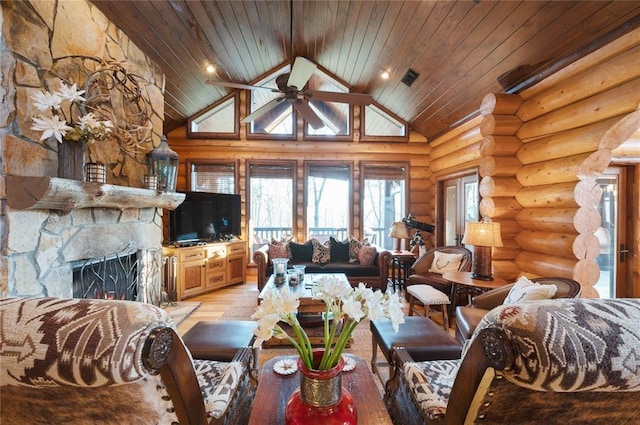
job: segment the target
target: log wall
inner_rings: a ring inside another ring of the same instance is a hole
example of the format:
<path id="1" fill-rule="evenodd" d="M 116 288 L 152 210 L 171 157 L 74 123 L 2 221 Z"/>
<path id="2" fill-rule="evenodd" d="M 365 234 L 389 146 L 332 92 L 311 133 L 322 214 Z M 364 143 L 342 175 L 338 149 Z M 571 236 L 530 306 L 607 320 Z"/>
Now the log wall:
<path id="1" fill-rule="evenodd" d="M 242 233 L 247 236 L 246 204 L 247 184 L 247 163 L 253 160 L 287 160 L 296 162 L 297 192 L 297 211 L 294 219 L 297 230 L 296 238 L 301 241 L 305 239 L 304 226 L 304 193 L 305 161 L 351 162 L 353 167 L 353 215 L 351 219 L 353 226 L 353 235 L 358 238 L 364 237 L 361 220 L 360 202 L 362 197 L 360 185 L 360 165 L 366 162 L 409 163 L 409 174 L 410 178 L 408 194 L 409 209 L 406 213 L 412 213 L 416 220 L 435 223 L 434 192 L 431 173 L 426 172 L 429 161 L 428 153 L 431 149 L 425 138 L 418 134 L 412 132 L 408 142 L 383 142 L 335 141 L 304 141 L 301 136 L 294 141 L 246 139 L 246 126 L 242 123 L 240 140 L 207 139 L 188 139 L 184 128 L 177 129 L 167 135 L 171 147 L 180 155 L 177 185 L 177 190 L 187 190 L 187 161 L 208 161 L 235 162 L 239 180 L 238 192 L 242 197 L 243 224 Z M 425 233 L 425 240 L 429 245 L 434 242 Z M 298 128 L 298 134 L 302 134 L 302 128 Z"/>
<path id="2" fill-rule="evenodd" d="M 600 275 L 596 261 L 599 251 L 594 233 L 600 225 L 600 217 L 596 209 L 601 194 L 595 180 L 611 163 L 611 150 L 627 140 L 640 125 L 631 114 L 637 109 L 640 102 L 640 31 L 634 31 L 548 78 L 536 86 L 519 93 L 523 102 L 515 114 L 523 123 L 514 135 L 524 143 L 515 155 L 523 163 L 515 177 L 522 186 L 515 198 L 522 208 L 514 218 L 522 229 L 515 238 L 522 251 L 514 258 L 518 268 L 530 274 L 565 276 L 579 281 L 583 287 L 582 297 L 598 297 L 594 286 Z"/>

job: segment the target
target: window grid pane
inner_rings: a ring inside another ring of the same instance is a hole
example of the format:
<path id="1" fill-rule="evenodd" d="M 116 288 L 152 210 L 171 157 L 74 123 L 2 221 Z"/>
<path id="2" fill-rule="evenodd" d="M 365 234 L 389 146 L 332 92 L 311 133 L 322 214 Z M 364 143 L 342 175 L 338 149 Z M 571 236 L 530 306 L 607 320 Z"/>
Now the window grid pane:
<path id="1" fill-rule="evenodd" d="M 235 194 L 235 166 L 231 164 L 192 164 L 191 180 L 192 184 L 191 190 L 218 193 L 222 193 Z"/>

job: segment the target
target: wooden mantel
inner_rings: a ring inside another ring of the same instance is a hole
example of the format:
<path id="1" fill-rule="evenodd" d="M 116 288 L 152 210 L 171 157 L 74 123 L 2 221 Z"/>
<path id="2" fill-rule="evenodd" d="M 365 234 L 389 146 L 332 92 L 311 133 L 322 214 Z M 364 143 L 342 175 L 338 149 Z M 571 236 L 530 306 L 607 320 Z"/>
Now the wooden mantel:
<path id="1" fill-rule="evenodd" d="M 100 183 L 88 183 L 72 180 L 50 177 L 7 176 L 6 181 L 8 207 L 21 210 L 30 209 L 44 209 L 68 211 L 83 208 L 111 208 L 123 210 L 129 208 L 164 208 L 173 210 L 183 202 L 185 197 L 184 193 L 170 192 L 163 192 L 139 188 L 126 187 Z"/>

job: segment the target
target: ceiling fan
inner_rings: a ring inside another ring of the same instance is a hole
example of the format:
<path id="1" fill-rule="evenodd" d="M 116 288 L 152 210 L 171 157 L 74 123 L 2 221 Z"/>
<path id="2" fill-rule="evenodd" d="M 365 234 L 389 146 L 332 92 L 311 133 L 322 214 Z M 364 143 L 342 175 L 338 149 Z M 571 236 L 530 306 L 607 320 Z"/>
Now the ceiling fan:
<path id="1" fill-rule="evenodd" d="M 252 90 L 268 90 L 282 94 L 282 96 L 274 99 L 259 108 L 240 121 L 245 123 L 254 121 L 276 107 L 283 102 L 290 102 L 293 106 L 314 129 L 319 129 L 325 125 L 322 120 L 310 106 L 308 100 L 344 103 L 360 105 L 367 105 L 372 103 L 372 95 L 366 94 L 320 91 L 304 89 L 318 65 L 299 55 L 295 60 L 290 73 L 281 74 L 276 79 L 277 89 L 263 86 L 257 86 L 212 80 L 207 80 L 206 84 L 221 86 L 225 87 Z"/>

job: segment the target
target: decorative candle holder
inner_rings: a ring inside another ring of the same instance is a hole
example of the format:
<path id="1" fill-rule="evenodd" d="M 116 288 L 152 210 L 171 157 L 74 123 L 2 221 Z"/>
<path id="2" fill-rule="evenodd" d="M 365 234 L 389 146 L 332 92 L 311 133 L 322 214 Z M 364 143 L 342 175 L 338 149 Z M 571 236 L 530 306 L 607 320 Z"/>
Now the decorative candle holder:
<path id="1" fill-rule="evenodd" d="M 144 183 L 146 188 L 152 190 L 157 190 L 158 188 L 158 180 L 157 176 L 153 175 L 145 175 L 144 178 Z"/>
<path id="2" fill-rule="evenodd" d="M 85 182 L 107 183 L 106 170 L 106 165 L 101 163 L 85 163 Z"/>
<path id="3" fill-rule="evenodd" d="M 288 259 L 272 259 L 273 266 L 274 282 L 276 285 L 280 285 L 286 282 L 286 278 L 287 268 Z"/>

